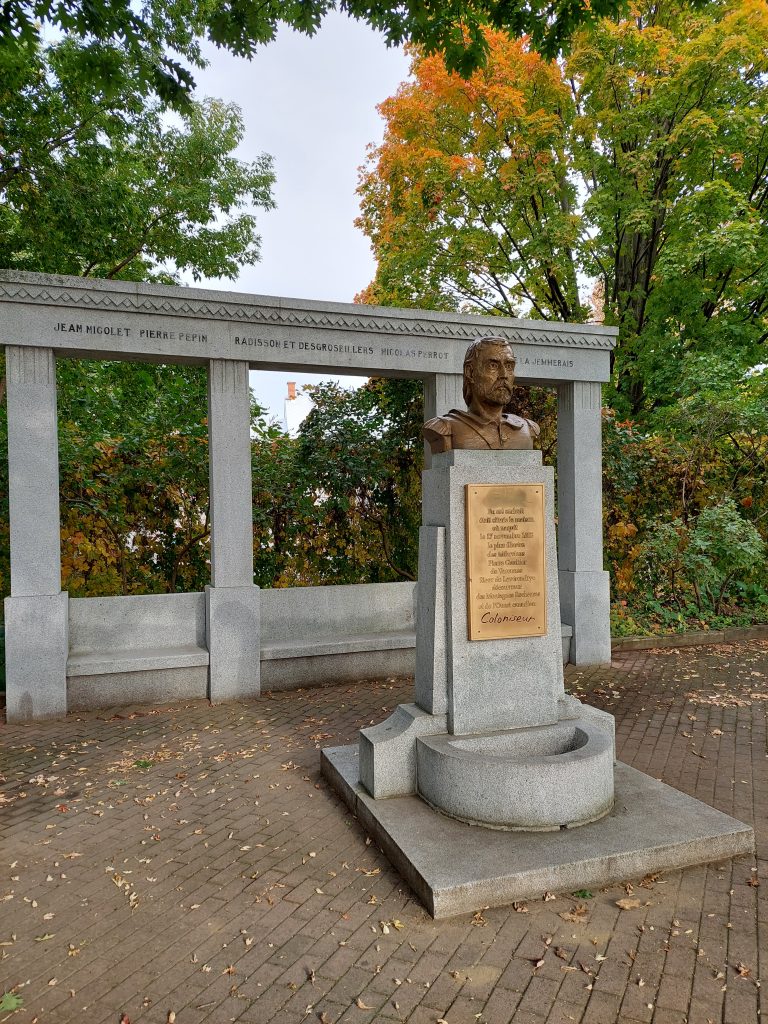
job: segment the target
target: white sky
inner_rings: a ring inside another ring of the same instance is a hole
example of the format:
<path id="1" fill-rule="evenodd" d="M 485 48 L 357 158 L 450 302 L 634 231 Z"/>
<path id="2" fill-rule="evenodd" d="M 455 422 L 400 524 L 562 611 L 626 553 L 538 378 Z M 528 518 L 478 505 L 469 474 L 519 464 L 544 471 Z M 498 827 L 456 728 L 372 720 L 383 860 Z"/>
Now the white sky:
<path id="1" fill-rule="evenodd" d="M 347 302 L 373 278 L 375 267 L 366 237 L 352 224 L 357 214 L 357 169 L 364 162 L 367 144 L 381 141 L 383 124 L 375 108 L 407 77 L 408 61 L 401 50 L 387 49 L 379 34 L 343 15 L 332 12 L 312 39 L 285 29 L 250 62 L 210 46 L 206 52 L 210 67 L 196 73 L 198 97 L 212 96 L 237 103 L 243 111 L 246 131 L 238 156 L 250 161 L 264 151 L 274 156 L 276 211 L 257 213 L 262 243 L 261 263 L 244 269 L 236 282 L 207 280 L 200 283 L 258 294 Z M 261 372 L 250 376 L 255 395 L 281 421 L 288 379 L 307 384 L 322 379 L 314 375 Z M 342 378 L 348 384 L 361 378 Z"/>

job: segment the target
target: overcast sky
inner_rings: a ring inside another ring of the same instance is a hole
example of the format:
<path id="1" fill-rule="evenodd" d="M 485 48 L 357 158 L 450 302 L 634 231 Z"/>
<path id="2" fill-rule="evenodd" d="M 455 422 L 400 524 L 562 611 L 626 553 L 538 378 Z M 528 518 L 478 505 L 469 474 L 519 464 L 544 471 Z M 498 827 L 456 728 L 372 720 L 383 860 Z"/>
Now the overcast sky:
<path id="1" fill-rule="evenodd" d="M 310 38 L 285 30 L 250 62 L 211 47 L 205 52 L 211 65 L 196 74 L 198 97 L 212 96 L 237 103 L 243 111 L 246 133 L 238 155 L 247 161 L 266 151 L 275 159 L 277 210 L 258 214 L 263 257 L 257 266 L 244 268 L 237 282 L 205 281 L 201 283 L 259 294 L 347 302 L 371 281 L 375 268 L 367 240 L 353 223 L 358 211 L 356 188 L 358 167 L 364 162 L 367 144 L 381 141 L 383 124 L 375 108 L 407 77 L 408 61 L 401 50 L 387 48 L 377 33 L 341 14 L 331 13 L 316 36 Z M 252 374 L 252 385 L 259 400 L 281 420 L 287 380 L 316 381 L 319 377 L 286 373 Z"/>

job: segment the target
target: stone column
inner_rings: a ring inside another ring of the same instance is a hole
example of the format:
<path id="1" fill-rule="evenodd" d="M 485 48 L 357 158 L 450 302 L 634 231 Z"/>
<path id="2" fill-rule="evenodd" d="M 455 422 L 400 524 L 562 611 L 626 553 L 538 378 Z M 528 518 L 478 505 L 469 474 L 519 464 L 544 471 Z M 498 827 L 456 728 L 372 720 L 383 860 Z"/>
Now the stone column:
<path id="1" fill-rule="evenodd" d="M 558 386 L 558 545 L 561 618 L 573 628 L 569 661 L 579 665 L 609 663 L 611 658 L 609 576 L 603 569 L 602 524 L 601 384 L 576 381 Z"/>
<path id="2" fill-rule="evenodd" d="M 443 415 L 452 408 L 465 409 L 462 393 L 463 374 L 447 374 L 435 373 L 424 379 L 424 421 L 439 415 Z M 424 450 L 424 468 L 429 469 L 431 465 L 431 453 L 429 445 L 425 443 Z"/>
<path id="3" fill-rule="evenodd" d="M 66 666 L 68 654 L 68 619 L 67 594 L 61 591 L 59 483 L 55 360 L 52 349 L 14 346 L 6 346 L 11 573 L 11 595 L 5 601 L 7 716 L 9 721 L 58 717 L 67 713 Z"/>
<path id="4" fill-rule="evenodd" d="M 212 584 L 206 588 L 207 640 L 210 658 L 209 675 L 209 696 L 212 702 L 259 695 L 260 688 L 260 591 L 253 584 L 253 549 L 249 370 L 247 362 L 211 359 L 209 366 L 208 406 Z"/>

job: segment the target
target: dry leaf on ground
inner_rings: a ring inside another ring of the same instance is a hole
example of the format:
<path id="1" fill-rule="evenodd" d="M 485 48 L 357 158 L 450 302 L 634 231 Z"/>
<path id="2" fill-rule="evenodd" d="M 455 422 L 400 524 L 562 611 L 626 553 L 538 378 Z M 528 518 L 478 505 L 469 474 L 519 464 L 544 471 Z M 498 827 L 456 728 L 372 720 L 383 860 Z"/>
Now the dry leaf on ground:
<path id="1" fill-rule="evenodd" d="M 584 917 L 588 914 L 588 907 L 584 904 L 577 904 L 568 911 L 560 912 L 559 917 L 564 920 L 569 922 L 576 923 L 583 922 Z"/>

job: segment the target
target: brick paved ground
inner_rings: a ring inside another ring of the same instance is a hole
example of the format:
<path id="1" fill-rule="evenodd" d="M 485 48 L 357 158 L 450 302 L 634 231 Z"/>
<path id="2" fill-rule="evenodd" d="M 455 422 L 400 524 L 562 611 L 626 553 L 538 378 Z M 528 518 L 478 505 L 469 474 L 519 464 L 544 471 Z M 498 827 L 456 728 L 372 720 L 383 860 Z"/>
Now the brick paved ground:
<path id="1" fill-rule="evenodd" d="M 4 788 L 0 814 L 0 989 L 18 994 L 24 1006 L 0 1018 L 18 1024 L 97 1024 L 120 1021 L 187 1024 L 283 1024 L 388 1021 L 460 1024 L 634 1024 L 752 1024 L 760 1019 L 759 971 L 768 949 L 766 709 L 768 705 L 768 641 L 620 655 L 611 669 L 568 671 L 570 689 L 615 713 L 621 759 L 757 827 L 759 860 L 745 859 L 625 883 L 589 896 L 565 894 L 435 924 L 318 776 L 318 747 L 352 741 L 359 727 L 379 720 L 411 693 L 408 680 L 288 693 L 211 709 L 206 703 L 73 715 L 63 722 L 1 728 Z M 624 911 L 615 902 L 625 897 L 640 905 Z"/>

